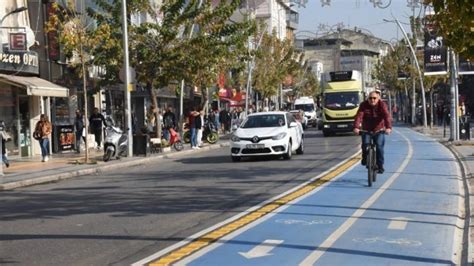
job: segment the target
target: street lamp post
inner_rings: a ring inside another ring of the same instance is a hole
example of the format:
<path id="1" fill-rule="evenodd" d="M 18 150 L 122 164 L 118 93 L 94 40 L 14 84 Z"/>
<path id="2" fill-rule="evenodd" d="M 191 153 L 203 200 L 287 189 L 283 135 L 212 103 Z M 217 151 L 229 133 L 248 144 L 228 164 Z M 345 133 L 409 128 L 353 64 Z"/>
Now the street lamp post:
<path id="1" fill-rule="evenodd" d="M 426 130 L 427 126 L 427 119 L 426 106 L 425 91 L 423 83 L 423 75 L 420 68 L 416 55 L 415 51 L 408 37 L 406 32 L 398 20 L 398 19 L 394 18 L 394 20 L 402 32 L 404 36 L 404 37 L 408 44 L 414 60 L 416 67 L 418 71 L 422 93 L 423 122 L 423 126 Z M 385 22 L 394 22 L 392 21 L 388 20 L 384 19 Z"/>
<path id="2" fill-rule="evenodd" d="M 9 12 L 2 17 L 0 21 L 0 27 L 3 23 L 3 22 L 7 16 L 8 17 L 10 15 L 17 13 L 19 13 L 27 10 L 27 7 L 26 7 L 22 6 L 24 7 L 19 7 Z"/>
<path id="3" fill-rule="evenodd" d="M 122 25 L 123 33 L 124 63 L 124 67 L 123 65 L 125 75 L 124 76 L 124 84 L 125 112 L 125 118 L 127 127 L 128 149 L 127 154 L 130 158 L 132 155 L 132 149 L 133 143 L 132 134 L 131 111 L 130 86 L 131 87 L 130 81 L 129 64 L 128 38 L 128 33 L 126 9 L 126 0 L 122 0 Z"/>
<path id="4" fill-rule="evenodd" d="M 19 13 L 27 10 L 27 7 L 22 6 L 24 7 L 19 7 L 5 14 L 0 20 L 0 29 L 2 28 L 4 20 L 9 16 L 13 14 Z M 2 44 L 1 51 L 3 51 L 3 43 L 0 43 L 1 46 Z"/>

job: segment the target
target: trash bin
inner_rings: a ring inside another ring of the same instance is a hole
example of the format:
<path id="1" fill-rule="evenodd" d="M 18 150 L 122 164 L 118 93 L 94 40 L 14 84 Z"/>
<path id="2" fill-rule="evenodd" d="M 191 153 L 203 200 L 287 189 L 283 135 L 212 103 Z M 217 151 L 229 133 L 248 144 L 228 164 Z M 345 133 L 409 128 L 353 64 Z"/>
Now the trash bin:
<path id="1" fill-rule="evenodd" d="M 470 127 L 469 116 L 462 116 L 460 117 L 459 130 L 459 136 L 461 140 L 470 140 Z"/>
<path id="2" fill-rule="evenodd" d="M 150 153 L 150 142 L 149 135 L 145 134 L 143 135 L 134 135 L 133 138 L 133 154 L 136 155 L 141 155 L 148 156 Z"/>

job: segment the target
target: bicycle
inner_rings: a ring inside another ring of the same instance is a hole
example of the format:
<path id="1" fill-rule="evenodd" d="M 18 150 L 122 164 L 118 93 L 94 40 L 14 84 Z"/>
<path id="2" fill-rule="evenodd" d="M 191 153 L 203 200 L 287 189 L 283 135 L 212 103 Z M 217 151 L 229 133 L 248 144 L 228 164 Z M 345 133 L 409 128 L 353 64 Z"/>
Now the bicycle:
<path id="1" fill-rule="evenodd" d="M 368 146 L 367 144 L 366 150 L 367 148 L 366 157 L 366 166 L 368 170 L 368 186 L 371 187 L 373 182 L 376 182 L 377 170 L 378 172 L 377 165 L 376 144 L 374 141 L 374 137 L 378 135 L 379 134 L 385 134 L 385 130 L 380 130 L 376 132 L 372 132 L 363 130 L 360 130 L 359 133 L 360 135 L 367 134 L 370 136 Z"/>

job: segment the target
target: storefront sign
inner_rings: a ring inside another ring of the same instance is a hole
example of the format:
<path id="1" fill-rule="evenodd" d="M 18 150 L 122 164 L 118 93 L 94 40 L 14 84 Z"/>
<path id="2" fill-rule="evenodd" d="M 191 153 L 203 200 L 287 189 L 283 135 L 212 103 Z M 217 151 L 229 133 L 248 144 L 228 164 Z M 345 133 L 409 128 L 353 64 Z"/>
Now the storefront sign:
<path id="1" fill-rule="evenodd" d="M 447 59 L 447 48 L 444 44 L 443 37 L 438 33 L 436 28 L 429 18 L 429 16 L 426 16 L 427 22 L 424 31 L 424 76 L 433 75 L 446 75 L 448 66 Z"/>
<path id="2" fill-rule="evenodd" d="M 24 51 L 27 50 L 27 37 L 25 33 L 21 33 L 18 32 L 14 33 L 10 33 L 9 36 L 10 42 L 9 40 L 10 50 Z"/>
<path id="3" fill-rule="evenodd" d="M 38 55 L 36 52 L 30 51 L 19 52 L 11 51 L 7 52 L 0 52 L 0 71 L 15 72 L 22 73 L 39 74 L 39 64 Z"/>
<path id="4" fill-rule="evenodd" d="M 71 150 L 73 149 L 75 144 L 74 143 L 75 135 L 74 130 L 74 126 L 70 125 L 67 125 L 63 126 L 58 126 L 58 134 L 59 142 L 58 140 L 59 147 L 59 151 L 64 151 Z"/>

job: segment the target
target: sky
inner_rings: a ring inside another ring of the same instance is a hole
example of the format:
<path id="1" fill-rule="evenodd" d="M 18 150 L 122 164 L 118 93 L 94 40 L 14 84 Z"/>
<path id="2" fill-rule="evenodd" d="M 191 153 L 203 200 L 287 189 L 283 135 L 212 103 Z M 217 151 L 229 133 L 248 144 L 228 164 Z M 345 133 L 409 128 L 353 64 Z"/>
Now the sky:
<path id="1" fill-rule="evenodd" d="M 346 28 L 354 29 L 354 27 L 358 27 L 365 33 L 370 33 L 376 37 L 392 42 L 398 39 L 403 39 L 403 32 L 397 27 L 396 23 L 384 22 L 383 19 L 393 20 L 393 16 L 402 23 L 409 23 L 409 16 L 413 14 L 412 10 L 407 4 L 407 0 L 391 0 L 391 4 L 386 8 L 374 8 L 374 5 L 368 0 L 330 0 L 330 5 L 321 6 L 321 0 L 308 0 L 305 6 L 298 9 L 299 13 L 299 25 L 296 33 L 298 37 L 315 37 L 315 33 L 322 34 L 330 28 L 335 29 L 337 24 L 343 25 Z M 402 24 L 406 32 L 410 34 L 410 25 Z M 420 12 L 420 8 L 415 8 L 415 17 Z M 382 0 L 382 3 L 386 5 L 390 0 Z M 326 25 L 322 27 L 319 25 Z"/>

